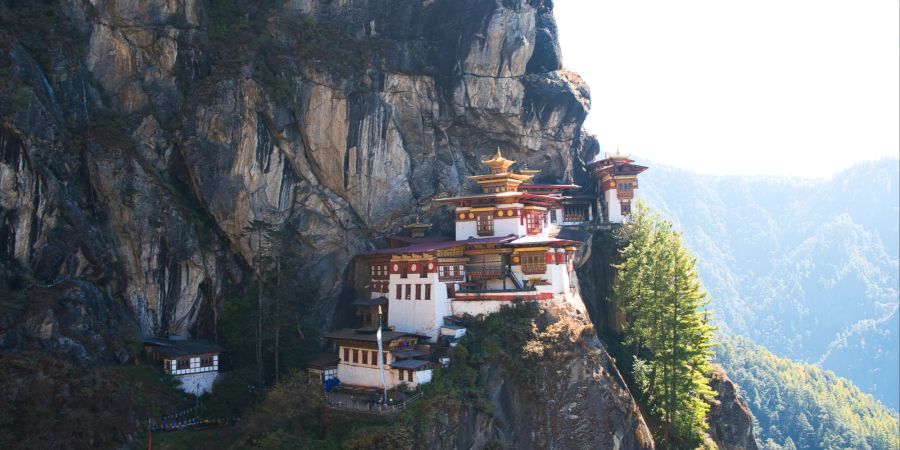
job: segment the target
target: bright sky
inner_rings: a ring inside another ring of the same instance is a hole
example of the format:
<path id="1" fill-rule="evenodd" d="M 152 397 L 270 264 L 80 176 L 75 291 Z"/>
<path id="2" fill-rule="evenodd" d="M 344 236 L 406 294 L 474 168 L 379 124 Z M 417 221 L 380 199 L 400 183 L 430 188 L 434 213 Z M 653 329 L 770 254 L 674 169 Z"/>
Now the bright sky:
<path id="1" fill-rule="evenodd" d="M 858 161 L 900 155 L 900 0 L 556 0 L 554 11 L 558 23 L 565 67 L 580 73 L 592 89 L 592 109 L 586 127 L 598 136 L 603 151 L 629 153 L 662 163 L 709 173 L 794 175 L 823 178 Z"/>

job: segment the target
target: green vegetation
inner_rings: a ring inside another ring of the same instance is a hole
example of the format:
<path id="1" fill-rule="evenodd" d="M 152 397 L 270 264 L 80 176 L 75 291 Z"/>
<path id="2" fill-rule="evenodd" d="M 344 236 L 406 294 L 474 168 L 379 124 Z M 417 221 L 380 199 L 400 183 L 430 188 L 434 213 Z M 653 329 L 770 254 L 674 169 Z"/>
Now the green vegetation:
<path id="1" fill-rule="evenodd" d="M 848 380 L 812 365 L 796 363 L 777 356 L 743 338 L 724 337 L 716 352 L 718 361 L 729 368 L 729 377 L 741 386 L 743 396 L 758 422 L 757 435 L 765 450 L 822 449 L 840 449 L 875 450 L 900 448 L 900 432 L 897 414 L 858 389 Z"/>
<path id="2" fill-rule="evenodd" d="M 852 380 L 860 388 L 893 409 L 900 408 L 900 274 L 898 267 L 900 252 L 900 173 L 897 158 L 859 164 L 825 180 L 703 175 L 658 165 L 641 176 L 641 194 L 655 210 L 678 225 L 686 244 L 698 258 L 698 271 L 712 299 L 717 321 L 721 321 L 734 334 L 750 338 L 776 354 L 799 361 L 808 361 Z"/>
<path id="3" fill-rule="evenodd" d="M 3 356 L 0 368 L 0 430 L 0 448 L 108 448 L 120 443 L 128 436 L 140 432 L 139 422 L 146 418 L 169 414 L 192 403 L 186 395 L 175 389 L 175 381 L 168 377 L 162 377 L 158 370 L 148 365 L 83 367 L 47 354 L 24 352 Z"/>
<path id="4" fill-rule="evenodd" d="M 592 328 L 563 317 L 542 328 L 538 324 L 543 321 L 539 307 L 529 303 L 506 308 L 484 320 L 467 322 L 468 334 L 452 351 L 451 367 L 436 372 L 432 382 L 423 386 L 424 398 L 401 413 L 383 416 L 347 412 L 326 408 L 318 384 L 309 382 L 304 373 L 293 371 L 271 388 L 257 404 L 247 403 L 254 395 L 246 396 L 247 386 L 253 384 L 255 370 L 251 368 L 229 374 L 230 382 L 218 384 L 214 395 L 206 401 L 206 413 L 216 411 L 227 416 L 235 411 L 244 411 L 244 418 L 238 426 L 221 430 L 217 433 L 184 431 L 154 436 L 154 447 L 164 449 L 220 448 L 373 449 L 411 448 L 427 439 L 434 439 L 435 427 L 451 430 L 465 408 L 488 415 L 493 414 L 493 404 L 488 398 L 486 388 L 488 369 L 496 370 L 526 389 L 537 386 L 539 371 L 571 356 L 572 352 L 582 352 L 590 349 L 563 347 L 562 343 L 581 342 L 575 338 L 594 333 Z M 252 339 L 240 352 L 253 361 L 255 349 Z M 253 310 L 254 302 L 247 302 L 246 308 Z"/>
<path id="5" fill-rule="evenodd" d="M 622 253 L 623 261 L 614 291 L 617 303 L 623 308 L 627 322 L 623 334 L 622 343 L 634 361 L 630 373 L 640 400 L 651 414 L 660 419 L 662 429 L 658 430 L 657 443 L 669 448 L 693 448 L 701 444 L 706 427 L 705 418 L 714 395 L 708 384 L 707 375 L 710 370 L 711 338 L 713 327 L 709 325 L 709 313 L 703 309 L 707 303 L 695 269 L 695 261 L 682 244 L 680 236 L 671 225 L 639 203 L 632 221 L 621 229 L 621 237 L 628 242 Z"/>

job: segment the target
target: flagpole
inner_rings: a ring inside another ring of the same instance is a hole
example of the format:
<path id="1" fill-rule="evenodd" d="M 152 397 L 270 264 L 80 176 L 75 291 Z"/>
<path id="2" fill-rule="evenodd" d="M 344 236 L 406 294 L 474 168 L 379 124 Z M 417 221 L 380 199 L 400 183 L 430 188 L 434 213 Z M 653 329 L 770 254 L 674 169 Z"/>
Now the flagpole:
<path id="1" fill-rule="evenodd" d="M 385 404 L 387 404 L 388 398 L 387 394 L 387 390 L 384 371 L 384 363 L 385 357 L 383 353 L 382 334 L 382 312 L 380 304 L 378 307 L 379 319 L 379 325 L 376 338 L 377 338 L 377 342 L 379 354 L 378 355 L 378 361 L 382 384 L 383 384 L 384 394 L 383 400 Z"/>

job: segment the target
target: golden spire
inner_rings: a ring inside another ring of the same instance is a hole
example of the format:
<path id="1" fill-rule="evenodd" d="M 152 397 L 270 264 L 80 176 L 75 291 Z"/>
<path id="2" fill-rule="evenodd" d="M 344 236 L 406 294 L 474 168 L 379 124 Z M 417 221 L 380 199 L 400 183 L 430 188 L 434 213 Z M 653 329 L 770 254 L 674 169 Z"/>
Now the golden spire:
<path id="1" fill-rule="evenodd" d="M 492 159 L 482 160 L 482 163 L 486 165 L 490 168 L 492 174 L 496 174 L 503 173 L 507 172 L 510 166 L 516 162 L 503 157 L 500 151 L 500 149 L 498 146 L 496 153 Z"/>

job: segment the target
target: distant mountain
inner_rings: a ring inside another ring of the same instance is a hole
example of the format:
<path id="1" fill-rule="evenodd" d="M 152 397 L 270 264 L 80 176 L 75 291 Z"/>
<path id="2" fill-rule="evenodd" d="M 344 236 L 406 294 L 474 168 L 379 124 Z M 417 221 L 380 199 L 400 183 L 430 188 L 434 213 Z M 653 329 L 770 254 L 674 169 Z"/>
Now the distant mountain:
<path id="1" fill-rule="evenodd" d="M 785 358 L 779 358 L 745 339 L 724 335 L 716 353 L 718 362 L 729 367 L 729 375 L 741 388 L 741 395 L 748 405 L 756 420 L 757 428 L 755 432 L 764 450 L 827 449 L 840 449 L 875 450 L 900 448 L 898 440 L 898 415 L 860 390 L 846 379 L 812 365 L 793 362 Z"/>
<path id="2" fill-rule="evenodd" d="M 698 175 L 689 171 L 655 165 L 641 177 L 641 196 L 683 231 L 685 241 L 698 258 L 698 266 L 722 327 L 752 339 L 778 355 L 816 364 L 852 380 L 866 392 L 893 408 L 900 406 L 900 359 L 898 353 L 900 331 L 898 261 L 900 242 L 900 172 L 897 159 L 858 164 L 828 180 Z"/>

